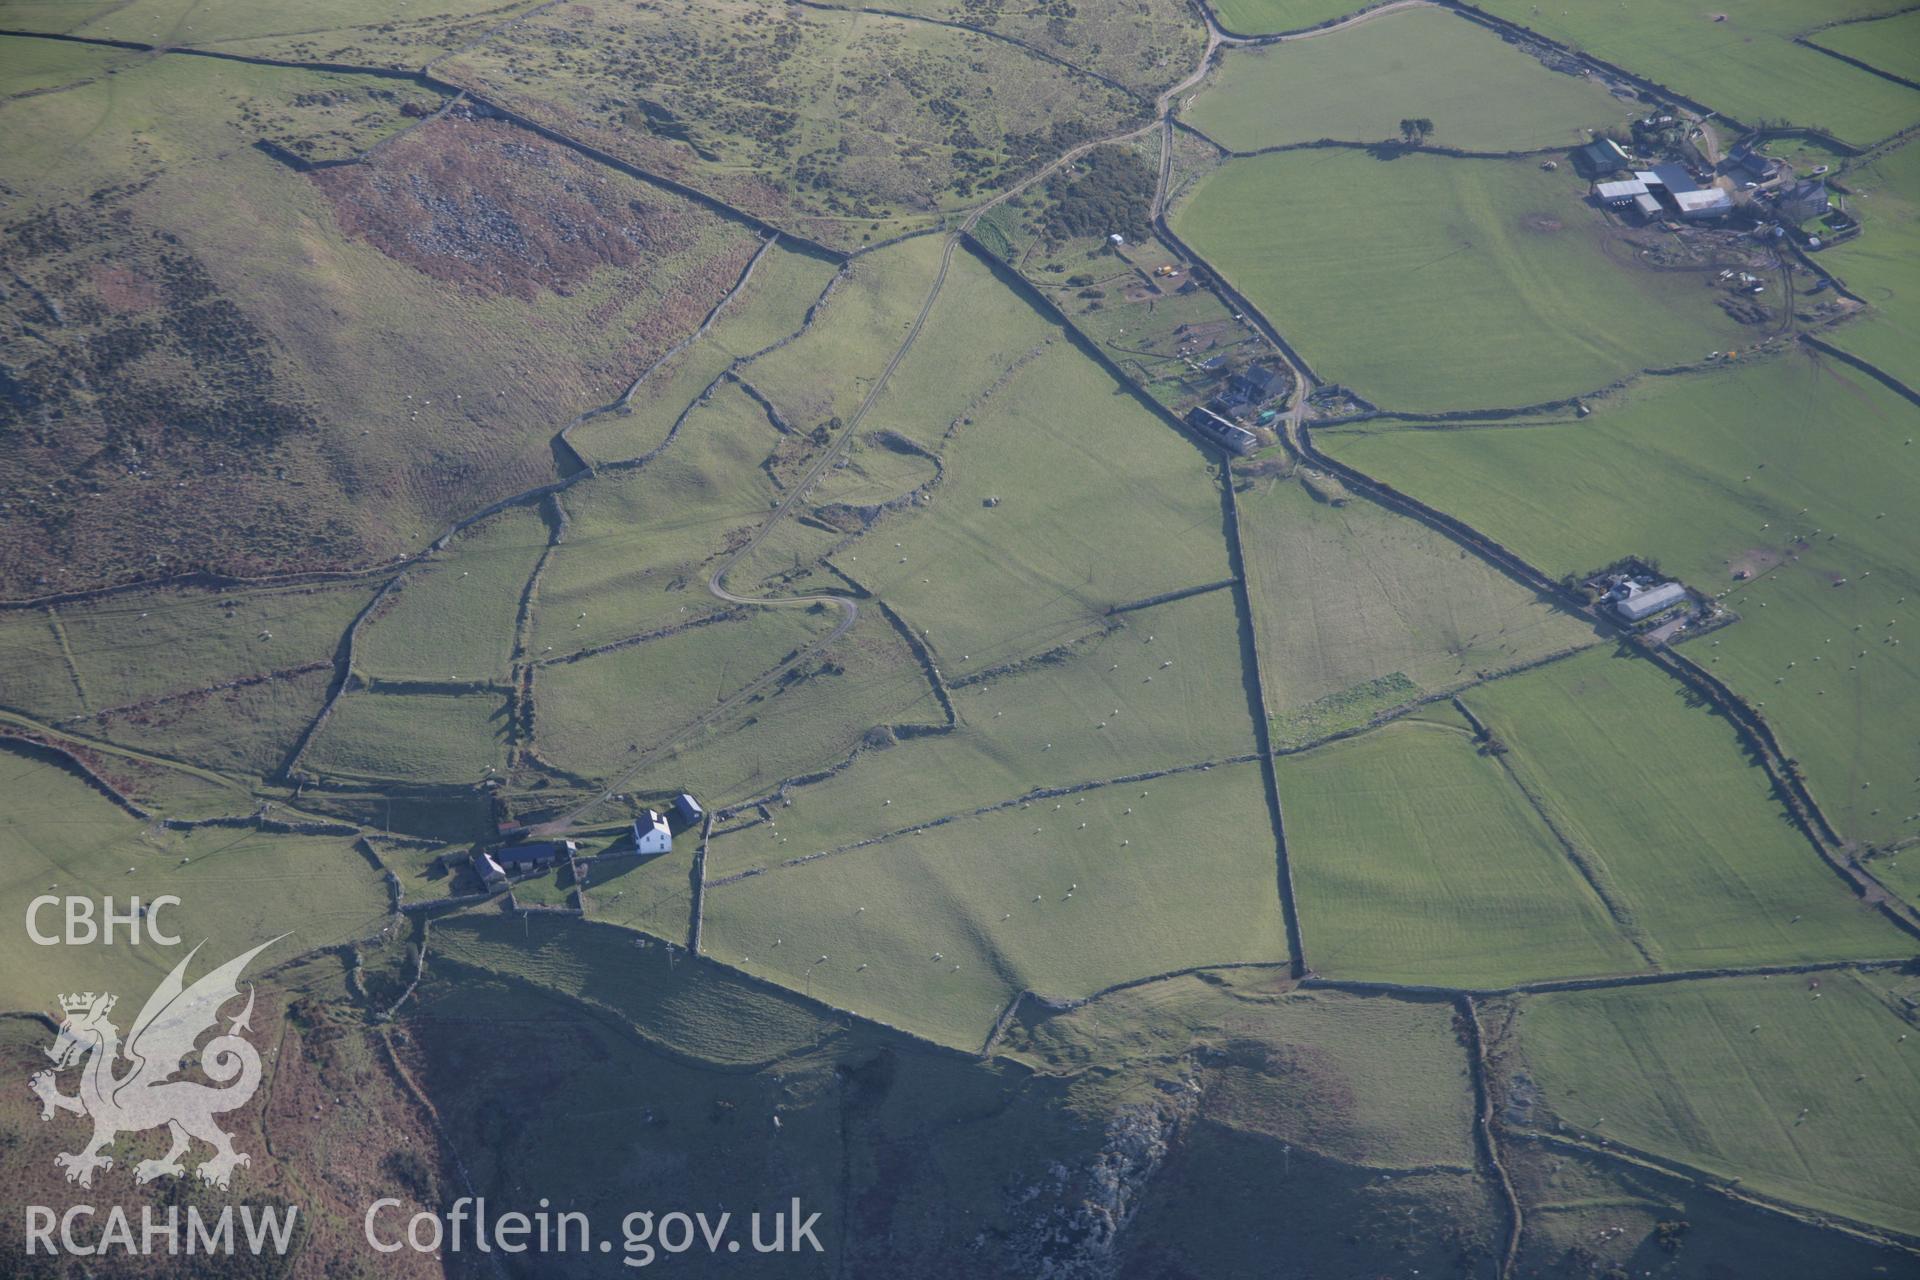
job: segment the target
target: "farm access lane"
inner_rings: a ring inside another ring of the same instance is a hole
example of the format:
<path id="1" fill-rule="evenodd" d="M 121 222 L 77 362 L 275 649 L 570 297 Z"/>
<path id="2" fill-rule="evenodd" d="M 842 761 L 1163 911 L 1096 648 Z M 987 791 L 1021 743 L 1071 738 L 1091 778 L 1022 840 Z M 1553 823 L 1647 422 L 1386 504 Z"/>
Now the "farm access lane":
<path id="1" fill-rule="evenodd" d="M 1326 24 L 1292 31 L 1259 35 L 1243 35 L 1229 32 L 1220 25 L 1211 3 L 1201 0 L 1200 8 L 1210 29 L 1220 36 L 1221 42 L 1238 46 L 1255 46 L 1298 41 L 1337 33 L 1396 11 L 1435 5 L 1436 0 L 1390 0 L 1386 3 L 1377 4 Z"/>

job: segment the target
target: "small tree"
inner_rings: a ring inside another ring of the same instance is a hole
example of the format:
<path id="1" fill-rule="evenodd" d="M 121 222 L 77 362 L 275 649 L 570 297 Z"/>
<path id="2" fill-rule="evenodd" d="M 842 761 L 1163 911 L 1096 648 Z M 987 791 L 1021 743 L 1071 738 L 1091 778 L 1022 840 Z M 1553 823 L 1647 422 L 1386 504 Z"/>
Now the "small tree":
<path id="1" fill-rule="evenodd" d="M 1430 118 L 1404 118 L 1398 124 L 1403 141 L 1410 145 L 1417 146 L 1422 145 L 1426 139 L 1434 130 L 1434 123 Z"/>

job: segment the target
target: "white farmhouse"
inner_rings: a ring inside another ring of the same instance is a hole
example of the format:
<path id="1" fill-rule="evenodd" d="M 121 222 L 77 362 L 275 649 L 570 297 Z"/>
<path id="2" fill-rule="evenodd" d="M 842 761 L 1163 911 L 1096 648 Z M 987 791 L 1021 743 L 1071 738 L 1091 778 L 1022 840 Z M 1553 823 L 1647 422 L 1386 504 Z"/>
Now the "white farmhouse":
<path id="1" fill-rule="evenodd" d="M 672 837 L 666 817 L 649 807 L 631 826 L 636 852 L 643 855 L 665 853 L 671 850 Z"/>

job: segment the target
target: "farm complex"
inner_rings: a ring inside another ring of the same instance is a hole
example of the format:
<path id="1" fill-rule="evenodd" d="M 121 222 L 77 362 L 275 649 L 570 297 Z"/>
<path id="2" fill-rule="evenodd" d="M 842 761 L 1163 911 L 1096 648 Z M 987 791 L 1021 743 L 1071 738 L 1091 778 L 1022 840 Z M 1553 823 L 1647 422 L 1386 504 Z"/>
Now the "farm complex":
<path id="1" fill-rule="evenodd" d="M 691 1275 L 1779 1280 L 1920 1275 L 1920 31 L 1911 12 L 1857 1 L 1546 7 L 1505 0 L 892 0 L 214 3 L 0 0 L 0 1003 L 1 1121 L 2 1275 L 199 1275 L 197 1260 L 49 1231 L 85 1199 L 132 1215 L 276 1205 L 298 1229 L 218 1275 L 612 1277 L 658 1260 Z M 540 1209 L 592 1221 L 590 1241 L 476 1251 L 453 1231 Z M 185 1102 L 236 1078 L 216 1143 Z"/>

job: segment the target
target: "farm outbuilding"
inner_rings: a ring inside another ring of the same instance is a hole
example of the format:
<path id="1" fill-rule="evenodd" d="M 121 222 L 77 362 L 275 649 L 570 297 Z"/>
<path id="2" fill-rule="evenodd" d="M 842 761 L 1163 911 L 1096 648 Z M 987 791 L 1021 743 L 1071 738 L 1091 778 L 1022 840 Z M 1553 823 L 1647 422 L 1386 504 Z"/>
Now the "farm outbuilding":
<path id="1" fill-rule="evenodd" d="M 1252 453 L 1258 442 L 1252 433 L 1203 406 L 1196 406 L 1187 414 L 1186 421 L 1188 425 L 1237 454 Z"/>
<path id="2" fill-rule="evenodd" d="M 643 855 L 665 853 L 671 850 L 672 836 L 666 817 L 649 807 L 632 823 L 632 834 L 636 852 Z"/>
<path id="3" fill-rule="evenodd" d="M 1715 187 L 1674 193 L 1673 198 L 1682 219 L 1697 220 L 1722 216 L 1732 211 L 1733 205 L 1728 193 Z"/>
<path id="4" fill-rule="evenodd" d="M 1630 179 L 1596 183 L 1593 188 L 1593 196 L 1606 207 L 1617 209 L 1634 208 L 1648 218 L 1657 217 L 1664 207 L 1688 220 L 1718 217 L 1731 212 L 1733 205 L 1728 193 L 1715 186 L 1702 188 L 1682 165 L 1664 164 L 1648 170 L 1636 171 Z"/>
<path id="5" fill-rule="evenodd" d="M 1586 170 L 1595 177 L 1602 177 L 1630 168 L 1630 161 L 1623 149 L 1610 138 L 1597 138 L 1579 151 L 1578 156 Z"/>
<path id="6" fill-rule="evenodd" d="M 696 799 L 687 793 L 681 793 L 673 801 L 671 807 L 671 818 L 676 830 L 686 830 L 697 826 L 704 817 L 704 811 Z"/>
<path id="7" fill-rule="evenodd" d="M 509 874 L 544 869 L 572 856 L 578 847 L 574 841 L 544 841 L 512 846 L 499 850 L 494 860 Z"/>
<path id="8" fill-rule="evenodd" d="M 1776 176 L 1782 168 L 1781 162 L 1758 151 L 1749 149 L 1744 151 L 1737 151 L 1729 157 L 1729 166 L 1749 179 L 1758 182 L 1764 182 Z"/>
<path id="9" fill-rule="evenodd" d="M 472 855 L 469 861 L 472 869 L 484 885 L 490 886 L 504 879 L 506 874 L 499 863 L 491 856 L 483 851 Z"/>
<path id="10" fill-rule="evenodd" d="M 1623 207 L 1649 195 L 1647 184 L 1637 179 L 1596 183 L 1592 192 L 1598 200 L 1610 207 Z"/>
<path id="11" fill-rule="evenodd" d="M 1614 600 L 1614 608 L 1625 620 L 1637 622 L 1688 599 L 1686 589 L 1680 583 L 1671 581 L 1653 587 L 1641 588 L 1629 583 L 1626 593 Z"/>

